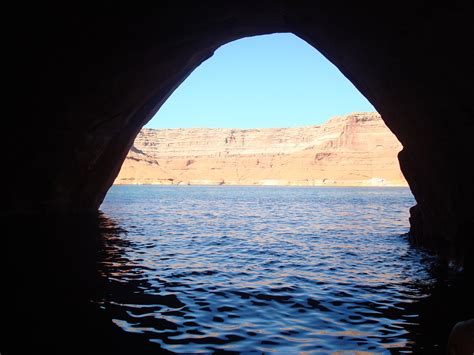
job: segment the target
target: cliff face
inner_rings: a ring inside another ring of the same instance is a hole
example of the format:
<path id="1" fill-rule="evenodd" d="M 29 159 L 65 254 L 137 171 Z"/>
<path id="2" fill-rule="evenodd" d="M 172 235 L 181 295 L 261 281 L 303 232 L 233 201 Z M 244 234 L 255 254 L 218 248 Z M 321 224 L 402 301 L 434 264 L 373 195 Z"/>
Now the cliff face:
<path id="1" fill-rule="evenodd" d="M 333 117 L 324 125 L 291 128 L 239 129 L 212 129 L 204 128 L 182 129 L 142 129 L 129 153 L 115 182 L 117 184 L 215 184 L 244 185 L 328 185 L 368 186 L 407 185 L 398 163 L 397 154 L 403 147 L 385 125 L 378 113 L 355 113 L 345 116 Z"/>

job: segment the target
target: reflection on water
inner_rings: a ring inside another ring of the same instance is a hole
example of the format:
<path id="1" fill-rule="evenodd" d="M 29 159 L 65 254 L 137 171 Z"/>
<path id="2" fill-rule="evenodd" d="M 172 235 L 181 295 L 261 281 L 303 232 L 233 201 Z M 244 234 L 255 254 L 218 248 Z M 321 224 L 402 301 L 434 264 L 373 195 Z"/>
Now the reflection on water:
<path id="1" fill-rule="evenodd" d="M 403 350 L 430 353 L 443 353 L 449 331 L 455 322 L 473 317 L 466 279 L 440 268 L 428 253 L 410 246 L 402 235 L 407 231 L 407 209 L 414 203 L 409 190 L 401 188 L 295 188 L 122 186 L 112 188 L 102 208 L 104 215 L 84 217 L 45 216 L 24 220 L 11 220 L 6 223 L 8 256 L 2 319 L 6 329 L 2 341 L 2 351 L 37 353 L 41 351 L 67 353 L 71 350 L 83 352 L 144 353 L 169 351 L 176 352 L 248 351 L 267 352 L 332 352 L 348 350 L 375 352 L 398 352 Z"/>
<path id="2" fill-rule="evenodd" d="M 114 323 L 126 332 L 143 334 L 149 341 L 175 352 L 191 352 L 221 350 L 247 351 L 252 350 L 267 352 L 358 350 L 375 351 L 413 349 L 417 346 L 429 346 L 436 350 L 444 338 L 436 338 L 420 329 L 420 306 L 436 287 L 436 279 L 429 273 L 435 261 L 427 253 L 411 248 L 402 234 L 407 232 L 407 210 L 414 202 L 409 190 L 404 188 L 294 188 L 220 187 L 157 187 L 117 186 L 111 190 L 102 210 L 124 229 L 106 233 L 104 254 L 100 264 L 100 272 L 108 280 L 107 293 L 95 301 L 112 318 Z M 423 337 L 431 339 L 426 345 L 421 341 Z"/>

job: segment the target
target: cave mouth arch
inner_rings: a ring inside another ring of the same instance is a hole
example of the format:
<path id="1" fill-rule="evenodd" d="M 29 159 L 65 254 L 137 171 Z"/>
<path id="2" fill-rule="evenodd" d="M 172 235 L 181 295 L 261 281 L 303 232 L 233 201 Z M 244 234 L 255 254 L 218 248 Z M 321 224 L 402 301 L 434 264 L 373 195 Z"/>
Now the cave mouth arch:
<path id="1" fill-rule="evenodd" d="M 470 218 L 466 208 L 468 195 L 458 192 L 471 189 L 465 184 L 466 179 L 452 179 L 452 171 L 457 171 L 458 160 L 452 146 L 438 144 L 447 129 L 455 136 L 467 130 L 458 131 L 454 125 L 445 126 L 442 111 L 426 105 L 420 107 L 419 102 L 431 102 L 432 97 L 440 98 L 439 81 L 452 83 L 453 72 L 444 71 L 446 58 L 434 50 L 437 42 L 423 34 L 421 38 L 412 37 L 398 40 L 396 29 L 406 25 L 409 29 L 416 13 L 407 14 L 394 7 L 389 16 L 376 16 L 382 9 L 375 7 L 368 10 L 322 6 L 316 11 L 312 6 L 298 9 L 286 4 L 284 9 L 270 6 L 262 13 L 253 8 L 239 9 L 241 15 L 209 28 L 189 18 L 192 34 L 188 31 L 189 41 L 178 42 L 185 35 L 173 26 L 168 30 L 177 32 L 167 39 L 153 37 L 152 16 L 138 26 L 133 36 L 111 37 L 104 47 L 99 36 L 97 52 L 107 58 L 113 57 L 115 64 L 110 66 L 102 60 L 94 63 L 88 74 L 81 78 L 82 82 L 95 81 L 98 73 L 104 80 L 93 92 L 94 97 L 86 105 L 74 101 L 73 107 L 81 107 L 69 119 L 80 116 L 82 121 L 89 121 L 84 150 L 76 164 L 61 174 L 45 205 L 60 209 L 97 210 L 119 171 L 134 138 L 142 127 L 157 111 L 176 87 L 220 46 L 231 41 L 250 36 L 284 32 L 294 33 L 318 50 L 336 66 L 373 105 L 405 148 L 399 154 L 400 165 L 418 204 L 411 210 L 410 225 L 414 242 L 436 250 L 440 255 L 461 265 L 465 265 L 465 253 L 472 254 L 472 241 L 464 237 Z M 424 62 L 422 69 L 411 61 L 415 56 Z M 456 113 L 461 117 L 466 117 L 466 110 L 460 108 Z M 212 23 L 208 16 L 201 13 L 200 18 Z M 439 207 L 444 203 L 451 207 L 447 210 Z M 85 165 L 87 172 L 76 172 Z M 438 72 L 437 80 L 433 79 L 432 72 Z M 124 55 L 128 47 L 133 55 Z M 130 69 L 123 72 L 122 65 Z M 259 16 L 250 15 L 256 10 Z M 453 21 L 461 25 L 464 21 Z M 72 187 L 69 181 L 76 181 Z M 379 31 L 373 31 L 375 25 Z"/>
<path id="2" fill-rule="evenodd" d="M 173 93 L 140 132 L 127 156 L 115 184 L 179 184 L 304 185 L 381 186 L 406 185 L 398 166 L 397 155 L 402 147 L 377 114 L 374 108 L 341 72 L 312 46 L 294 34 L 280 33 L 243 38 L 219 47 L 212 56 L 195 69 Z M 368 170 L 358 169 L 351 160 L 350 151 L 355 152 L 352 159 L 361 160 L 360 165 L 368 165 Z M 291 163 L 273 160 L 280 155 Z M 346 171 L 337 171 L 337 166 L 346 166 Z M 328 156 L 332 162 L 325 166 Z M 252 167 L 253 159 L 259 169 Z M 189 128 L 183 131 L 176 129 Z"/>
<path id="3" fill-rule="evenodd" d="M 328 348 L 325 337 L 346 337 L 338 346 L 350 346 L 352 336 L 364 337 L 370 334 L 375 338 L 382 325 L 377 322 L 371 333 L 355 330 L 356 325 L 340 325 L 338 331 L 318 330 L 325 335 L 311 336 L 309 328 L 299 332 L 294 325 L 299 320 L 319 317 L 334 318 L 343 323 L 342 318 L 363 319 L 359 313 L 330 311 L 330 301 L 335 304 L 354 303 L 367 310 L 374 306 L 369 299 L 340 285 L 356 285 L 361 289 L 372 290 L 372 285 L 387 282 L 389 288 L 402 281 L 395 276 L 395 284 L 386 275 L 394 271 L 389 266 L 406 254 L 407 242 L 399 235 L 406 232 L 408 208 L 414 203 L 407 189 L 386 191 L 369 189 L 355 193 L 343 188 L 319 190 L 314 188 L 209 186 L 113 186 L 102 210 L 129 233 L 121 235 L 121 244 L 110 242 L 110 247 L 115 248 L 102 273 L 112 276 L 112 282 L 127 283 L 134 293 L 146 292 L 151 301 L 155 295 L 155 312 L 148 314 L 146 323 L 131 312 L 121 312 L 114 317 L 115 324 L 127 332 L 141 331 L 143 327 L 160 327 L 161 319 L 173 314 L 172 323 L 165 323 L 181 332 L 219 338 L 257 337 L 257 326 L 267 339 L 273 339 L 273 346 L 302 350 L 301 344 L 290 340 L 285 343 L 278 340 L 271 324 L 276 322 L 314 344 Z M 117 300 L 132 296 L 118 292 L 104 298 L 99 305 L 112 312 L 119 308 Z M 153 157 L 147 149 L 148 143 L 135 141 L 129 161 L 134 162 L 141 156 Z M 179 157 L 184 170 L 199 164 L 200 158 L 194 145 L 193 156 Z M 227 147 L 242 141 L 239 132 L 228 128 L 231 135 L 219 138 Z M 173 340 L 164 335 L 160 336 L 145 331 L 145 336 L 166 348 Z M 161 292 L 167 295 L 163 306 L 186 307 L 186 312 L 160 312 Z M 172 349 L 181 352 L 199 351 L 206 346 L 174 344 Z M 240 330 L 222 331 L 223 325 L 234 318 L 242 323 Z M 156 169 L 166 169 L 169 157 L 156 156 Z M 354 116 L 352 120 L 342 122 L 342 128 L 352 123 L 369 121 Z M 378 349 L 382 347 L 378 340 L 371 340 L 366 348 Z M 317 295 L 322 287 L 334 290 L 329 296 Z M 401 339 L 394 336 L 394 347 L 409 341 L 409 337 Z M 372 264 L 372 253 L 383 255 L 385 248 L 391 250 Z M 252 314 L 271 313 L 260 321 L 255 321 Z M 168 149 L 166 141 L 160 138 L 156 149 Z M 422 275 L 416 261 L 408 269 Z M 354 292 L 353 300 L 342 300 L 339 296 Z M 178 142 L 197 141 L 184 135 L 177 138 Z M 247 338 L 251 348 L 260 350 L 259 344 Z M 212 135 L 201 139 L 206 148 Z M 403 280 L 411 279 L 414 274 L 403 273 Z M 133 196 L 127 205 L 127 196 L 121 201 L 120 194 Z M 214 307 L 218 309 L 211 318 L 207 315 Z M 299 150 L 309 152 L 310 142 Z M 390 210 L 401 203 L 403 207 L 394 212 Z M 133 308 L 142 306 L 141 301 L 134 301 Z M 261 155 L 258 166 L 267 164 Z M 181 313 L 193 321 L 182 321 Z M 391 233 L 382 232 L 388 223 Z M 246 350 L 233 343 L 234 350 Z M 140 216 L 145 210 L 146 216 L 141 223 Z M 316 329 L 325 325 L 311 323 Z M 401 199 L 397 200 L 397 194 L 406 194 Z M 169 149 L 176 152 L 177 147 L 172 145 Z M 198 324 L 204 327 L 192 330 Z"/>
<path id="4" fill-rule="evenodd" d="M 153 118 L 156 113 L 159 116 L 161 108 L 166 105 L 170 98 L 173 98 L 173 94 L 174 90 L 178 90 L 187 81 L 186 78 L 193 75 L 192 73 L 211 58 L 215 52 L 224 47 L 230 43 L 235 43 L 250 38 L 262 37 L 283 34 L 294 36 L 301 42 L 305 43 L 315 54 L 323 58 L 331 68 L 334 64 L 328 59 L 314 46 L 306 41 L 304 36 L 294 31 L 277 31 L 275 32 L 253 33 L 249 36 L 246 36 L 241 33 L 237 36 L 229 41 L 221 42 L 210 52 L 199 58 L 193 58 L 198 61 L 193 65 L 174 87 L 169 90 L 163 100 L 156 105 L 153 97 L 151 101 L 153 108 L 148 103 L 143 107 L 147 110 L 141 110 L 137 113 L 143 118 L 139 126 L 135 125 L 132 136 L 128 131 L 128 138 L 124 138 L 118 143 L 122 146 L 119 150 L 120 161 L 124 161 L 126 157 L 125 147 L 133 149 L 132 145 L 133 139 L 140 131 L 139 129 L 144 125 L 146 126 Z M 107 184 L 100 195 L 94 195 L 95 200 L 94 205 L 99 206 L 103 199 L 108 188 L 113 182 L 112 178 L 119 174 L 120 166 L 116 163 L 112 170 L 106 173 L 105 177 L 108 177 Z M 347 80 L 340 71 L 340 66 L 334 66 L 333 70 L 337 71 L 340 76 L 346 79 L 346 83 L 353 87 L 353 90 L 363 97 L 361 91 L 354 87 L 352 80 Z M 323 176 L 322 181 L 332 180 Z M 373 181 L 380 180 L 385 180 L 374 177 Z M 92 201 L 85 201 L 86 204 L 90 204 Z M 85 195 L 81 198 L 86 199 L 88 195 Z M 122 144 L 128 141 L 126 147 Z M 115 156 L 117 151 L 114 151 Z"/>
<path id="5" fill-rule="evenodd" d="M 371 102 L 404 147 L 399 157 L 403 172 L 417 201 L 417 207 L 412 210 L 410 221 L 415 242 L 435 250 L 441 255 L 463 265 L 471 260 L 474 248 L 470 230 L 471 223 L 472 175 L 463 162 L 470 160 L 472 148 L 469 144 L 472 125 L 471 91 L 468 83 L 472 82 L 471 56 L 452 55 L 463 52 L 462 45 L 472 38 L 471 14 L 473 5 L 468 3 L 431 7 L 420 1 L 410 6 L 377 4 L 367 7 L 326 3 L 274 1 L 256 4 L 246 1 L 217 5 L 211 1 L 202 6 L 194 5 L 183 7 L 164 5 L 118 7 L 113 10 L 83 7 L 76 9 L 75 17 L 51 15 L 69 13 L 63 8 L 38 7 L 19 33 L 17 57 L 23 59 L 22 76 L 27 98 L 21 97 L 21 102 L 32 102 L 23 116 L 28 118 L 28 130 L 15 121 L 14 132 L 23 132 L 25 144 L 20 151 L 24 156 L 32 156 L 23 163 L 15 163 L 14 185 L 7 193 L 7 213 L 16 215 L 43 213 L 80 213 L 96 211 L 117 174 L 135 136 L 188 74 L 223 44 L 244 37 L 281 32 L 294 33 L 324 54 L 358 89 Z M 29 177 L 32 169 L 42 172 L 32 185 Z M 14 134 L 8 141 L 9 146 L 17 146 Z M 43 53 L 35 57 L 30 53 Z"/>

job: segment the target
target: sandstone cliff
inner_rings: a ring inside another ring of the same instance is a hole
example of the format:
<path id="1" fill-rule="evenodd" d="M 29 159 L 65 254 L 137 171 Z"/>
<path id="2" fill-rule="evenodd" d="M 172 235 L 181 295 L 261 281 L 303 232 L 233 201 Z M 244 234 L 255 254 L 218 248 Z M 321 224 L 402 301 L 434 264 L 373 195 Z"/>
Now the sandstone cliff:
<path id="1" fill-rule="evenodd" d="M 324 125 L 291 128 L 239 129 L 213 129 L 203 128 L 181 129 L 142 129 L 129 153 L 115 182 L 117 184 L 215 184 L 238 185 L 289 185 L 392 186 L 407 185 L 398 164 L 397 153 L 403 148 L 377 113 L 355 113 L 350 115 L 333 117 Z"/>

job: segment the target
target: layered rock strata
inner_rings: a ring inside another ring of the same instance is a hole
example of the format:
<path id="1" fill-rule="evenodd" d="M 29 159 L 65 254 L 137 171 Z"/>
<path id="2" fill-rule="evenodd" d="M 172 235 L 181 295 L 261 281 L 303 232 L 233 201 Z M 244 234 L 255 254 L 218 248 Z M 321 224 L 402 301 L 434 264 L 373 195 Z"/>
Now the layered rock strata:
<path id="1" fill-rule="evenodd" d="M 406 182 L 400 170 L 396 154 L 403 148 L 377 113 L 354 113 L 349 115 L 333 117 L 323 125 L 289 128 L 242 129 L 201 128 L 181 129 L 142 129 L 127 156 L 115 184 L 125 184 L 252 185 L 295 185 L 306 186 L 323 185 L 356 186 L 405 186 Z"/>

